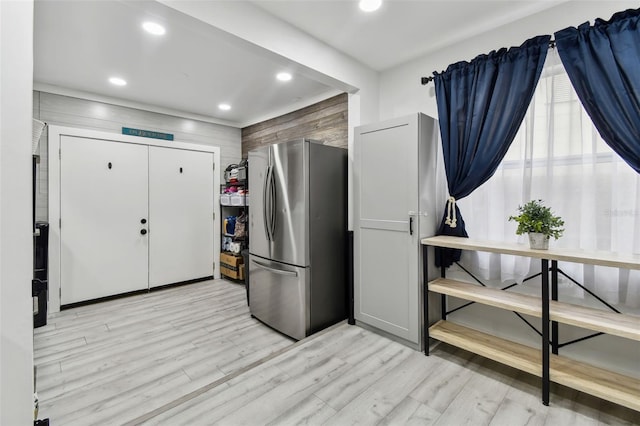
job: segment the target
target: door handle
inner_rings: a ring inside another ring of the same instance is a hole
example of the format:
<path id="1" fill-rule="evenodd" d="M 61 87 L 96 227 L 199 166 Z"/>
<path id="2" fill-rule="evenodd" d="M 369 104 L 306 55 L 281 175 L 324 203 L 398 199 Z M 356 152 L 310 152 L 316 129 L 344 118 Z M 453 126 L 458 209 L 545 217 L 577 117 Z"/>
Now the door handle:
<path id="1" fill-rule="evenodd" d="M 140 222 L 142 224 L 146 224 L 147 222 L 148 221 L 144 218 L 142 218 Z"/>
<path id="2" fill-rule="evenodd" d="M 145 229 L 141 229 L 140 232 L 141 235 L 143 235 L 147 234 L 148 231 Z"/>
<path id="3" fill-rule="evenodd" d="M 267 166 L 267 170 L 263 187 L 263 221 L 266 237 L 267 235 L 267 240 L 271 240 L 269 221 L 269 217 L 267 213 L 268 200 L 267 195 L 268 197 L 268 185 L 270 181 L 271 166 Z"/>
<path id="4" fill-rule="evenodd" d="M 410 235 L 413 235 L 413 217 L 410 217 L 409 220 L 409 231 Z"/>
<path id="5" fill-rule="evenodd" d="M 277 192 L 276 191 L 275 179 L 273 171 L 273 166 L 271 166 L 270 187 L 270 194 L 271 192 L 270 201 L 270 218 L 269 223 L 270 229 L 271 239 L 273 242 L 274 238 L 276 225 Z"/>
<path id="6" fill-rule="evenodd" d="M 251 261 L 257 266 L 261 268 L 277 274 L 297 277 L 298 273 L 295 271 L 287 271 L 274 268 L 271 267 L 265 264 L 255 260 Z"/>
<path id="7" fill-rule="evenodd" d="M 269 240 L 269 236 L 267 224 L 266 206 L 267 202 L 267 186 L 269 171 L 269 166 L 267 166 L 267 169 L 263 185 L 263 200 L 262 204 L 263 222 L 265 233 L 267 237 L 267 240 Z"/>

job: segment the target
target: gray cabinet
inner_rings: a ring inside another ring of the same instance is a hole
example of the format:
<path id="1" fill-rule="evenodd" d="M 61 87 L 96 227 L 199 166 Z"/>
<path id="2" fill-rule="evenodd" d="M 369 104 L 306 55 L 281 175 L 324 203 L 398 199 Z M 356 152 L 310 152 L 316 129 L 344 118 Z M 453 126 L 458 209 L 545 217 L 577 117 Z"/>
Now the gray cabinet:
<path id="1" fill-rule="evenodd" d="M 397 338 L 404 343 L 417 348 L 421 348 L 422 308 L 422 282 L 420 247 L 421 238 L 434 235 L 437 225 L 436 207 L 442 204 L 436 197 L 438 127 L 435 120 L 422 114 L 409 116 L 355 128 L 353 191 L 354 189 L 354 313 L 357 324 L 369 326 Z"/>

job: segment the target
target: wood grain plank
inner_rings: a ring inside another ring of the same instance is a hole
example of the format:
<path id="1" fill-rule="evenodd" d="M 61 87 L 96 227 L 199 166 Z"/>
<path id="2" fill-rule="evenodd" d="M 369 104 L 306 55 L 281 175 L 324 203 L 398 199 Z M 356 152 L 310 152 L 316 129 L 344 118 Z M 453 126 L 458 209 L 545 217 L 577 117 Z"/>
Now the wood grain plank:
<path id="1" fill-rule="evenodd" d="M 344 93 L 332 97 L 320 102 L 300 109 L 293 112 L 298 112 L 298 114 L 287 114 L 243 128 L 243 133 L 248 136 L 265 128 L 284 125 L 286 122 L 294 121 L 301 116 L 312 116 L 314 113 L 336 105 L 341 105 L 348 102 L 348 95 Z"/>
<path id="2" fill-rule="evenodd" d="M 552 410 L 547 406 L 541 405 L 540 396 L 540 379 L 533 376 L 527 373 L 519 372 L 511 383 L 511 386 L 490 422 L 489 425 L 496 426 L 506 425 L 511 423 L 513 419 L 521 419 L 518 423 L 529 426 L 541 426 L 545 424 L 548 412 Z M 555 407 L 555 396 L 553 399 Z"/>
<path id="3" fill-rule="evenodd" d="M 618 314 L 597 309 L 559 302 L 550 301 L 550 316 L 551 320 L 592 330 L 640 341 L 640 316 L 628 314 Z"/>
<path id="4" fill-rule="evenodd" d="M 581 391 L 635 410 L 640 412 L 640 380 L 626 376 L 607 370 L 592 366 L 588 364 L 564 357 L 553 355 L 550 361 L 550 377 L 552 381 Z"/>
<path id="5" fill-rule="evenodd" d="M 303 345 L 294 353 L 285 354 L 276 361 L 275 365 L 280 368 L 289 375 L 297 375 L 301 374 L 320 361 L 335 355 L 339 352 L 350 346 L 359 346 L 359 341 L 364 335 L 358 327 L 340 327 L 331 337 L 329 346 L 326 341 L 322 336 Z"/>
<path id="6" fill-rule="evenodd" d="M 267 424 L 275 420 L 282 412 L 286 412 L 292 409 L 324 384 L 344 374 L 349 370 L 347 364 L 335 358 L 328 358 L 318 363 L 310 365 L 300 374 L 292 376 L 284 382 L 244 405 L 243 409 L 230 414 L 220 419 L 220 424 L 251 424 L 259 418 L 261 423 Z"/>
<path id="7" fill-rule="evenodd" d="M 554 401 L 549 410 L 544 424 L 545 426 L 574 425 L 594 426 L 598 424 L 598 414 L 594 412 L 594 408 L 584 404 L 580 391 L 562 386 L 552 386 L 553 391 Z M 610 424 L 620 424 L 617 421 Z M 589 403 L 595 402 L 590 399 Z"/>
<path id="8" fill-rule="evenodd" d="M 346 148 L 348 144 L 348 94 L 341 94 L 318 103 L 282 116 L 246 127 L 242 131 L 242 157 L 246 158 L 249 151 L 261 146 L 267 146 L 275 143 L 284 142 L 296 139 L 305 138 L 321 140 L 326 144 L 339 147 Z"/>
<path id="9" fill-rule="evenodd" d="M 329 129 L 333 123 L 329 123 L 330 121 L 341 122 L 344 120 L 346 112 L 345 103 L 333 104 L 312 112 L 307 110 L 302 110 L 290 113 L 284 116 L 287 120 L 277 124 L 276 122 L 269 123 L 260 130 L 249 134 L 245 132 L 245 139 L 248 141 L 265 140 L 264 139 L 282 132 L 295 132 L 298 128 L 311 129 Z"/>
<path id="10" fill-rule="evenodd" d="M 614 267 L 626 269 L 635 269 L 640 270 L 640 255 L 599 251 L 593 251 L 569 249 L 553 248 L 546 250 L 539 250 L 531 249 L 527 246 L 523 244 L 510 243 L 498 241 L 475 240 L 467 238 L 446 236 L 435 236 L 421 240 L 422 244 L 427 245 L 460 249 L 482 251 L 535 258 Z"/>
<path id="11" fill-rule="evenodd" d="M 429 290 L 438 293 L 473 301 L 487 305 L 531 315 L 537 317 L 541 317 L 542 305 L 540 298 L 522 294 L 500 290 L 462 282 L 444 278 L 438 278 L 428 283 Z"/>
<path id="12" fill-rule="evenodd" d="M 536 349 L 475 330 L 446 321 L 440 321 L 429 328 L 430 336 L 437 339 L 501 363 L 538 376 L 542 375 L 541 351 Z"/>
<path id="13" fill-rule="evenodd" d="M 384 418 L 420 383 L 430 374 L 429 361 L 423 354 L 413 351 L 409 357 L 404 362 L 392 369 L 389 373 L 372 385 L 329 419 L 328 424 L 352 424 L 356 423 L 369 424 L 375 424 Z"/>
<path id="14" fill-rule="evenodd" d="M 550 301 L 550 319 L 562 323 L 640 341 L 640 316 L 621 314 L 555 301 Z M 430 291 L 513 311 L 530 315 L 541 318 L 541 300 L 537 297 L 500 290 L 443 278 L 432 280 L 428 285 Z"/>
<path id="15" fill-rule="evenodd" d="M 320 425 L 325 423 L 329 418 L 335 414 L 335 410 L 323 401 L 314 395 L 310 395 L 291 408 L 285 411 L 277 417 L 267 424 L 271 426 L 303 425 Z"/>
<path id="16" fill-rule="evenodd" d="M 103 121 L 107 123 L 118 123 L 114 128 L 120 132 L 120 127 L 130 124 L 136 126 L 150 126 L 155 129 L 178 131 L 211 138 L 220 138 L 231 137 L 236 138 L 240 136 L 240 130 L 234 127 L 154 112 L 69 96 L 54 94 L 46 92 L 40 92 L 40 100 L 39 107 L 42 115 L 51 112 L 61 113 L 80 118 L 89 118 Z"/>
<path id="17" fill-rule="evenodd" d="M 506 394 L 510 388 L 512 379 L 510 372 L 504 375 L 504 371 L 491 368 L 484 368 L 481 373 L 473 374 L 469 380 L 449 406 L 445 410 L 435 423 L 435 425 L 439 425 L 446 426 L 454 424 L 464 424 L 485 425 L 489 423 L 502 403 Z M 483 363 L 492 361 L 485 360 Z"/>
<path id="18" fill-rule="evenodd" d="M 417 401 L 410 397 L 406 397 L 378 424 L 385 426 L 404 425 L 409 426 L 413 425 L 417 426 L 421 425 L 426 426 L 434 424 L 441 414 L 427 406 Z"/>
<path id="19" fill-rule="evenodd" d="M 231 380 L 223 385 L 212 389 L 182 404 L 155 417 L 144 423 L 146 425 L 193 425 L 205 423 L 212 424 L 220 423 L 220 419 L 238 410 L 276 386 L 280 386 L 289 377 L 274 366 L 255 369 L 250 376 L 245 375 Z"/>
<path id="20" fill-rule="evenodd" d="M 336 411 L 340 410 L 372 385 L 409 358 L 414 351 L 397 343 L 394 343 L 387 346 L 377 353 L 368 359 L 356 365 L 350 370 L 350 374 L 340 377 L 326 386 L 315 392 L 315 395 Z"/>
<path id="21" fill-rule="evenodd" d="M 433 410 L 442 413 L 454 400 L 470 379 L 476 369 L 473 364 L 480 358 L 476 355 L 452 346 L 440 344 L 432 353 L 428 358 L 437 363 L 437 368 L 433 368 L 433 373 L 422 382 L 411 392 L 409 396 Z"/>

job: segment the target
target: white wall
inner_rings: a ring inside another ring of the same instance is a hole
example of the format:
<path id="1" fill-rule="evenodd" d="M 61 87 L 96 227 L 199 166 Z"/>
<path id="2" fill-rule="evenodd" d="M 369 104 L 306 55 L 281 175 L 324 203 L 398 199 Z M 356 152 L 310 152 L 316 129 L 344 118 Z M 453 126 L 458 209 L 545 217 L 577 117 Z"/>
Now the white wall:
<path id="1" fill-rule="evenodd" d="M 32 267 L 31 184 L 31 131 L 33 55 L 33 0 L 17 1 L 0 1 L 0 340 L 0 424 L 9 426 L 33 424 L 33 323 L 31 289 Z"/>
<path id="2" fill-rule="evenodd" d="M 631 8 L 638 8 L 638 1 L 623 1 L 609 0 L 605 1 L 570 1 L 485 33 L 470 39 L 437 51 L 384 72 L 380 75 L 380 119 L 388 119 L 416 112 L 421 112 L 437 118 L 437 110 L 433 82 L 422 87 L 419 78 L 431 76 L 433 71 L 444 71 L 449 64 L 464 60 L 468 61 L 480 54 L 485 54 L 503 47 L 517 46 L 526 40 L 537 35 L 553 33 L 569 26 L 576 26 L 586 21 L 592 21 L 598 17 L 608 20 L 613 13 Z"/>
<path id="3" fill-rule="evenodd" d="M 185 118 L 85 99 L 37 91 L 33 91 L 33 116 L 49 124 L 104 131 L 120 134 L 122 127 L 136 128 L 174 134 L 175 140 L 179 141 L 221 147 L 221 161 L 217 166 L 222 181 L 224 170 L 228 164 L 240 162 L 241 156 L 241 130 L 233 127 Z M 47 137 L 43 135 L 39 149 L 40 163 L 37 169 L 36 202 L 36 220 L 47 220 L 48 204 L 48 178 Z"/>

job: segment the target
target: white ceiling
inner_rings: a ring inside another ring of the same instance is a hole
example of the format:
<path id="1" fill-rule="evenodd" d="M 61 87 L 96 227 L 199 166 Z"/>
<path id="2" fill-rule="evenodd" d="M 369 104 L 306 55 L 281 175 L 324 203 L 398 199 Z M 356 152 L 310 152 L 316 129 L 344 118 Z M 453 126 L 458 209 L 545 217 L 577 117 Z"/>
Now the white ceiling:
<path id="1" fill-rule="evenodd" d="M 81 1 L 75 0 L 35 0 L 34 77 L 35 88 L 60 93 L 80 93 L 115 99 L 161 110 L 175 111 L 240 127 L 251 124 L 278 113 L 288 112 L 338 93 L 337 89 L 303 74 L 302 67 L 270 52 L 262 52 L 253 45 L 157 2 L 137 0 L 126 1 L 106 0 Z M 539 1 L 427 0 L 419 1 L 387 0 L 379 11 L 369 14 L 358 11 L 356 0 L 289 0 L 271 1 L 246 1 L 377 71 L 384 70 L 439 48 L 562 2 L 558 1 Z M 166 26 L 167 34 L 159 38 L 141 31 L 141 24 L 149 18 Z M 283 70 L 293 71 L 294 79 L 287 83 L 275 81 L 275 74 Z M 113 87 L 106 80 L 111 76 L 119 76 L 129 81 L 125 87 Z M 223 101 L 232 105 L 231 111 L 220 111 L 216 106 Z"/>
<path id="2" fill-rule="evenodd" d="M 499 0 L 495 1 L 477 0 L 384 0 L 380 9 L 372 14 L 359 11 L 357 0 L 299 0 L 293 1 L 255 0 L 254 4 L 377 71 L 382 71 L 446 46 L 474 36 L 532 14 L 567 1 L 531 0 Z"/>

